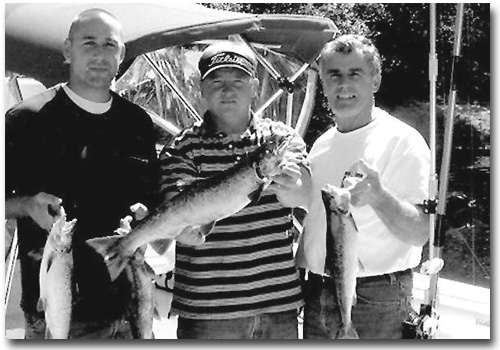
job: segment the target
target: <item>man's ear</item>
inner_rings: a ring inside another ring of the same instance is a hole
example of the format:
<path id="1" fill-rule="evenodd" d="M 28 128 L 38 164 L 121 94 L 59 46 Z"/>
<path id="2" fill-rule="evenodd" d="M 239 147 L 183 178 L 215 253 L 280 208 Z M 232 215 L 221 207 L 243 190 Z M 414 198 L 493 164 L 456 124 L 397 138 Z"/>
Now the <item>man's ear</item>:
<path id="1" fill-rule="evenodd" d="M 199 88 L 200 94 L 202 98 L 204 97 L 205 89 L 205 85 L 203 80 L 200 80 L 199 83 Z"/>
<path id="2" fill-rule="evenodd" d="M 63 55 L 65 59 L 64 62 L 68 64 L 71 63 L 71 41 L 67 38 L 66 38 L 63 43 Z"/>
<path id="3" fill-rule="evenodd" d="M 259 96 L 259 83 L 260 83 L 258 78 L 254 77 L 251 82 L 252 86 L 252 97 L 254 98 L 258 98 Z"/>
<path id="4" fill-rule="evenodd" d="M 377 91 L 379 90 L 381 83 L 381 75 L 382 74 L 378 73 L 373 77 L 372 81 L 373 87 L 373 93 L 379 92 Z"/>
<path id="5" fill-rule="evenodd" d="M 205 86 L 204 81 L 199 80 L 199 86 L 200 96 L 202 108 L 204 110 L 209 108 L 207 106 L 208 104 L 207 100 L 205 96 L 206 89 L 205 91 Z"/>
<path id="6" fill-rule="evenodd" d="M 121 64 L 123 61 L 125 57 L 126 49 L 125 43 L 124 45 L 123 43 L 120 45 L 121 49 L 120 58 L 119 63 Z"/>

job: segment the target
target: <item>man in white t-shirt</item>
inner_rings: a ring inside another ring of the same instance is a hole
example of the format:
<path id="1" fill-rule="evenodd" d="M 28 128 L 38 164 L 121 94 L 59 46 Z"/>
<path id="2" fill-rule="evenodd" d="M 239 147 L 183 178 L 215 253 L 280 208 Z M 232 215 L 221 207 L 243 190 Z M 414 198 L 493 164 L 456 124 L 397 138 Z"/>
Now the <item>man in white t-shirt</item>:
<path id="1" fill-rule="evenodd" d="M 325 272 L 326 240 L 326 222 L 324 205 L 321 199 L 321 190 L 327 183 L 339 187 L 346 172 L 362 174 L 361 181 L 350 188 L 353 217 L 358 229 L 358 254 L 361 267 L 358 272 L 356 292 L 357 300 L 352 310 L 353 323 L 361 339 L 381 339 L 402 338 L 402 326 L 411 308 L 412 283 L 412 269 L 420 263 L 422 247 L 428 240 L 429 218 L 422 210 L 424 200 L 428 198 L 430 163 L 430 149 L 419 132 L 375 106 L 374 95 L 381 85 L 381 60 L 378 51 L 369 39 L 354 35 L 344 35 L 326 45 L 320 59 L 320 74 L 325 94 L 335 117 L 336 126 L 323 134 L 314 144 L 309 155 L 313 176 L 313 200 L 305 224 L 305 229 L 297 254 L 298 265 L 306 270 L 304 324 L 304 338 L 334 338 L 341 324 L 337 311 L 338 306 L 332 292 L 332 279 Z"/>

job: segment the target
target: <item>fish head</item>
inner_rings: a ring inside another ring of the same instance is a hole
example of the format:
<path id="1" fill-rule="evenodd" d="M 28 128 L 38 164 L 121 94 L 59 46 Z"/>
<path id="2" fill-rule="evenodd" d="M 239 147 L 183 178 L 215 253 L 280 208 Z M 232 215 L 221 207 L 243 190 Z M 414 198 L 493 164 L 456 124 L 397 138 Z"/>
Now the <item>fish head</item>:
<path id="1" fill-rule="evenodd" d="M 277 126 L 270 126 L 266 128 L 267 132 L 263 132 L 259 143 L 259 147 L 257 151 L 257 158 L 256 162 L 263 178 L 268 178 L 279 174 L 281 170 L 281 163 L 285 158 L 288 151 L 288 147 L 293 137 L 285 128 L 275 125 Z"/>
<path id="2" fill-rule="evenodd" d="M 341 182 L 341 187 L 344 188 L 352 188 L 358 183 L 362 181 L 365 177 L 365 175 L 356 172 L 346 171 L 343 178 Z"/>
<path id="3" fill-rule="evenodd" d="M 62 205 L 50 232 L 48 238 L 55 249 L 63 251 L 69 249 L 71 246 L 72 238 L 74 230 L 74 227 L 76 223 L 76 218 L 68 222 L 66 219 L 67 217 L 64 209 Z"/>
<path id="4" fill-rule="evenodd" d="M 351 196 L 349 190 L 328 184 L 321 190 L 322 198 L 326 208 L 338 214 L 347 215 L 350 213 L 350 208 Z"/>

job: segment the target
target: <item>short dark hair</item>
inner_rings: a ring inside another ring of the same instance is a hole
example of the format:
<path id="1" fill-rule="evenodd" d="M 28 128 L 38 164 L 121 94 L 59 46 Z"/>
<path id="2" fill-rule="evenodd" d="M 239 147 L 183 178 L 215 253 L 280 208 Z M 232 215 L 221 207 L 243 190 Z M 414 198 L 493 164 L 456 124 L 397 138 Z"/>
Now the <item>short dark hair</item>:
<path id="1" fill-rule="evenodd" d="M 371 73 L 374 75 L 382 73 L 382 62 L 380 54 L 378 50 L 370 39 L 362 35 L 347 34 L 338 37 L 332 41 L 328 42 L 325 46 L 319 59 L 320 67 L 323 57 L 333 52 L 348 54 L 355 50 L 359 49 L 371 67 Z"/>

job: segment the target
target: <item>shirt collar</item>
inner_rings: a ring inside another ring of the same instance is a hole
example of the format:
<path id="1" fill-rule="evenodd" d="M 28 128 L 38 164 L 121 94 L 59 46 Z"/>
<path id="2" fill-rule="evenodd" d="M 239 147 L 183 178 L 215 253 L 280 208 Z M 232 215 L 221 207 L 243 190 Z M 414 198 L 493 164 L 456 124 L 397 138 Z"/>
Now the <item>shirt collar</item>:
<path id="1" fill-rule="evenodd" d="M 215 128 L 214 119 L 215 118 L 211 112 L 207 110 L 203 116 L 203 121 L 201 125 L 201 131 L 202 135 L 206 136 L 211 135 L 218 135 L 222 137 L 227 137 L 228 135 L 223 132 L 217 132 Z M 241 138 L 248 137 L 256 132 L 256 127 L 257 121 L 260 117 L 257 117 L 252 113 L 247 129 L 241 134 Z"/>
<path id="2" fill-rule="evenodd" d="M 62 84 L 62 88 L 70 99 L 77 105 L 81 108 L 88 112 L 92 114 L 103 114 L 107 112 L 111 108 L 113 97 L 111 97 L 109 101 L 104 103 L 93 102 L 82 97 L 77 94 L 72 90 L 71 90 L 67 84 Z"/>

